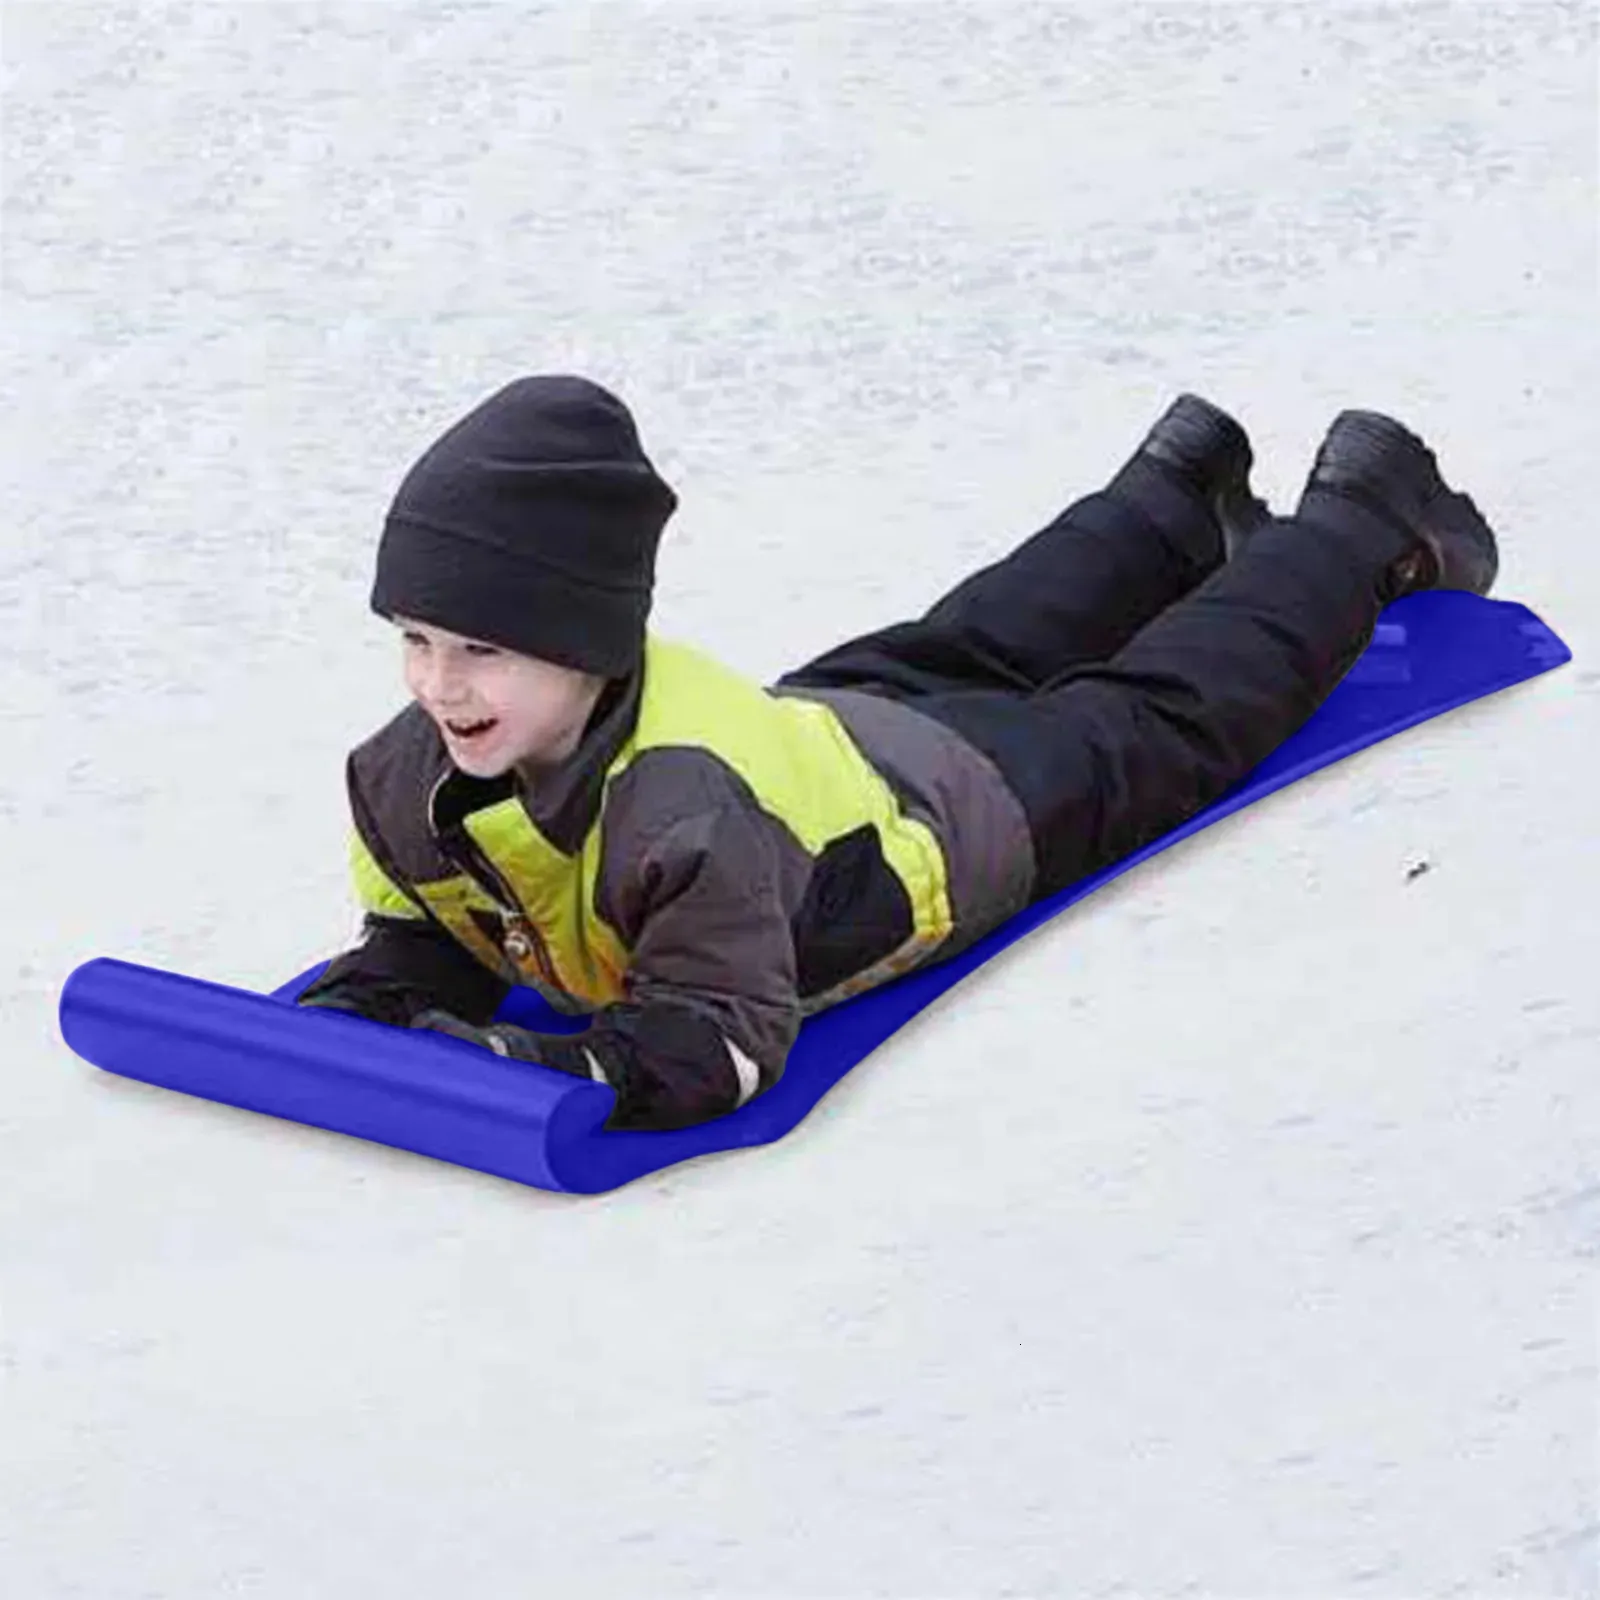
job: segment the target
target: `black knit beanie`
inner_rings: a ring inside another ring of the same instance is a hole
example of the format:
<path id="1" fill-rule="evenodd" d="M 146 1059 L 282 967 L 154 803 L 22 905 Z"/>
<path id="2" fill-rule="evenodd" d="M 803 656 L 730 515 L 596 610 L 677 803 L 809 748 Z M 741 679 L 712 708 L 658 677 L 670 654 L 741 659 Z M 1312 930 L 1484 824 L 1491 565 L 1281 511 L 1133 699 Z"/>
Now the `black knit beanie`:
<path id="1" fill-rule="evenodd" d="M 538 375 L 515 380 L 488 398 L 440 437 L 405 476 L 386 517 L 370 606 L 381 617 L 403 616 L 598 675 L 624 677 L 641 658 L 659 537 L 679 501 L 643 453 L 633 418 L 621 399 L 591 380 L 571 375 Z"/>

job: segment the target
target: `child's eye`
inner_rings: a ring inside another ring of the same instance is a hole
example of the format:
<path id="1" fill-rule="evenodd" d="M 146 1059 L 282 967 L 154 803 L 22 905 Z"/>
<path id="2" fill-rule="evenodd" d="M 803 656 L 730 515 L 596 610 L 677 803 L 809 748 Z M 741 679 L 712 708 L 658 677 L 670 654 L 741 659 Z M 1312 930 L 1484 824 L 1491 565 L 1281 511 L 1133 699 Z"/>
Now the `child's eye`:
<path id="1" fill-rule="evenodd" d="M 496 656 L 501 653 L 497 647 L 479 644 L 469 644 L 465 647 L 468 654 L 480 656 Z"/>

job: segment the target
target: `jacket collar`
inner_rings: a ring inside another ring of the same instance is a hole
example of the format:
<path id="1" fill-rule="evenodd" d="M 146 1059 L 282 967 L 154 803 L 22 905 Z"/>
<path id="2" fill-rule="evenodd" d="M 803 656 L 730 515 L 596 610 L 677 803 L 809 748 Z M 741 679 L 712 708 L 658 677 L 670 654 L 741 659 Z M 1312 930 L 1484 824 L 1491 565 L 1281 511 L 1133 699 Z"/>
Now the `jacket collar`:
<path id="1" fill-rule="evenodd" d="M 577 746 L 562 764 L 543 776 L 532 789 L 515 769 L 494 779 L 479 779 L 448 763 L 430 798 L 430 820 L 436 833 L 443 834 L 458 828 L 466 815 L 517 795 L 534 826 L 562 853 L 576 856 L 599 812 L 606 773 L 636 724 L 644 675 L 642 662 L 627 678 L 609 680 L 596 704 Z"/>

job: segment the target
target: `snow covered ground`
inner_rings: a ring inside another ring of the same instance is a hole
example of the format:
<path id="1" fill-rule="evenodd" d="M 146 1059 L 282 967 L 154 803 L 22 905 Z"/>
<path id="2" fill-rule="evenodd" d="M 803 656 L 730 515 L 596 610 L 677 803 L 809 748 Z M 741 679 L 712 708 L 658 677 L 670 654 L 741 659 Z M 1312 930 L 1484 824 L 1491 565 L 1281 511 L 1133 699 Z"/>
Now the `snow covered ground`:
<path id="1" fill-rule="evenodd" d="M 0 1591 L 13 1600 L 417 1597 L 1600 1596 L 1600 844 L 1600 535 L 1596 528 L 1596 8 L 1578 4 L 1276 5 L 68 4 L 4 5 L 4 509 L 0 548 L 0 885 Z M 1196 387 L 1247 421 L 1273 498 L 1291 505 L 1324 425 L 1342 405 L 1379 406 L 1414 424 L 1504 532 L 1501 595 L 1531 604 L 1574 648 L 1571 665 L 1367 751 L 1158 857 L 1005 952 L 862 1066 L 788 1140 L 577 1200 L 111 1077 L 65 1049 L 54 1009 L 72 967 L 106 954 L 265 989 L 348 941 L 343 754 L 403 702 L 396 644 L 365 606 L 379 522 L 402 472 L 446 424 L 513 375 L 565 368 L 617 386 L 683 504 L 663 543 L 655 624 L 764 681 L 843 635 L 914 612 L 1105 479 L 1175 392 Z"/>

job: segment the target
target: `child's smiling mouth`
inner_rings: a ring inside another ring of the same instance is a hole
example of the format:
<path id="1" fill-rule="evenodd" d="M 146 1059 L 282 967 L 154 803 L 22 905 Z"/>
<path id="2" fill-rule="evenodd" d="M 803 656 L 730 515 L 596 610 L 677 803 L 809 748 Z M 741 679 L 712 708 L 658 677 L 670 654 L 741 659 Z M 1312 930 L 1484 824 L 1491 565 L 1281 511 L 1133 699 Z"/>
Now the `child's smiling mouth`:
<path id="1" fill-rule="evenodd" d="M 497 725 L 497 719 L 491 718 L 472 722 L 460 722 L 446 719 L 445 725 L 450 735 L 459 742 L 466 743 L 481 738 Z"/>

